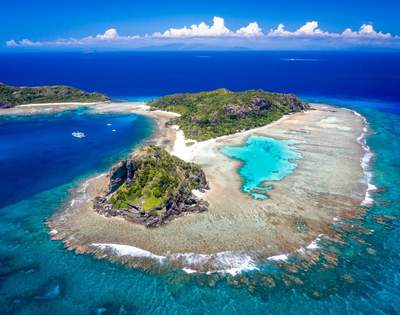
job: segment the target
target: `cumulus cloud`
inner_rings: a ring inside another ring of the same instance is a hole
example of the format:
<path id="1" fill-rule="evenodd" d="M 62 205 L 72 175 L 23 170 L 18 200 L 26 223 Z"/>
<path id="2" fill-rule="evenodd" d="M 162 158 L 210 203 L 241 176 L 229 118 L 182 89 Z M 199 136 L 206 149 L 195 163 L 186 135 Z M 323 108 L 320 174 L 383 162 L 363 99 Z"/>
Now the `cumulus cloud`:
<path id="1" fill-rule="evenodd" d="M 341 34 L 343 37 L 350 38 L 364 38 L 381 39 L 385 39 L 392 38 L 392 36 L 390 33 L 386 33 L 380 32 L 375 31 L 373 25 L 369 24 L 364 24 L 360 27 L 359 31 L 352 31 L 352 29 L 348 28 Z"/>
<path id="2" fill-rule="evenodd" d="M 296 35 L 305 36 L 313 36 L 317 35 L 318 36 L 327 35 L 330 33 L 325 32 L 318 28 L 319 24 L 317 21 L 310 21 L 312 22 L 308 22 L 298 29 L 295 33 Z"/>
<path id="3" fill-rule="evenodd" d="M 388 39 L 395 38 L 390 33 L 386 33 L 380 32 L 375 31 L 371 24 L 363 24 L 358 31 L 353 31 L 349 28 L 345 29 L 342 33 L 332 33 L 320 30 L 318 21 L 311 21 L 306 23 L 295 31 L 287 31 L 284 24 L 279 24 L 275 29 L 271 29 L 267 36 L 274 37 L 334 37 L 346 39 L 354 38 L 379 39 Z"/>
<path id="4" fill-rule="evenodd" d="M 35 42 L 28 39 L 23 39 L 19 41 L 18 42 L 14 40 L 10 40 L 6 42 L 6 46 L 11 47 L 25 46 L 26 47 L 40 46 L 43 44 L 40 42 Z"/>
<path id="5" fill-rule="evenodd" d="M 334 35 L 333 33 L 329 33 L 321 30 L 320 28 L 319 30 L 319 23 L 316 21 L 311 21 L 306 23 L 302 26 L 296 30 L 292 32 L 285 29 L 285 25 L 283 24 L 279 24 L 276 29 L 271 29 L 268 35 L 274 37 L 280 37 L 301 36 L 305 37 L 310 36 L 329 36 Z"/>
<path id="6" fill-rule="evenodd" d="M 9 47 L 17 47 L 18 45 L 18 43 L 14 40 L 10 40 L 6 41 L 6 46 Z"/>
<path id="7" fill-rule="evenodd" d="M 139 39 L 141 36 L 120 36 L 116 28 L 110 28 L 103 33 L 92 36 L 88 36 L 80 39 L 72 38 L 57 39 L 52 41 L 32 41 L 28 39 L 23 39 L 19 41 L 14 40 L 10 40 L 6 42 L 6 47 L 23 47 L 46 46 L 54 46 L 58 47 L 67 46 L 83 46 L 90 45 L 107 42 L 128 42 L 132 40 Z"/>
<path id="8" fill-rule="evenodd" d="M 241 27 L 236 30 L 231 30 L 225 25 L 225 21 L 222 17 L 214 16 L 211 26 L 204 22 L 198 24 L 194 24 L 189 27 L 185 26 L 178 28 L 170 28 L 162 32 L 157 32 L 150 35 L 120 35 L 116 28 L 109 28 L 105 32 L 95 35 L 79 38 L 64 38 L 47 41 L 33 41 L 29 39 L 16 40 L 12 39 L 5 43 L 7 47 L 92 47 L 116 47 L 124 45 L 131 48 L 162 44 L 168 41 L 189 44 L 195 41 L 207 44 L 207 42 L 220 45 L 225 44 L 239 45 L 243 44 L 266 49 L 268 45 L 274 42 L 281 42 L 286 38 L 289 43 L 291 38 L 306 39 L 312 39 L 310 42 L 320 43 L 329 42 L 329 44 L 336 43 L 340 44 L 345 42 L 350 43 L 373 43 L 397 41 L 400 37 L 394 36 L 389 33 L 377 32 L 371 24 L 363 24 L 357 32 L 349 28 L 340 33 L 333 33 L 322 30 L 317 21 L 308 21 L 303 25 L 294 30 L 287 30 L 284 24 L 280 24 L 275 28 L 271 29 L 267 34 L 263 33 L 262 29 L 256 21 L 252 22 L 245 26 Z M 219 38 L 224 38 L 224 41 L 218 41 Z"/>
<path id="9" fill-rule="evenodd" d="M 259 26 L 257 22 L 250 22 L 247 26 L 239 28 L 236 32 L 232 31 L 225 26 L 225 22 L 223 18 L 215 16 L 213 19 L 213 23 L 211 26 L 202 21 L 200 24 L 195 24 L 189 27 L 185 26 L 181 28 L 171 28 L 163 32 L 157 32 L 153 34 L 154 37 L 171 38 L 198 37 L 225 37 L 232 36 L 255 37 L 263 35 L 262 30 Z"/>
<path id="10" fill-rule="evenodd" d="M 96 35 L 96 38 L 106 40 L 118 39 L 119 37 L 119 33 L 118 35 L 117 29 L 113 28 L 110 28 L 103 33 L 105 34 L 100 34 Z"/>
<path id="11" fill-rule="evenodd" d="M 246 27 L 243 27 L 237 30 L 236 33 L 237 35 L 247 37 L 255 37 L 262 36 L 264 35 L 261 28 L 259 26 L 257 22 L 251 22 L 253 23 L 249 23 Z"/>
<path id="12" fill-rule="evenodd" d="M 198 25 L 194 24 L 188 28 L 187 26 L 180 28 L 171 28 L 162 33 L 158 32 L 153 34 L 153 36 L 158 37 L 174 38 L 183 37 L 211 37 L 226 36 L 231 34 L 231 32 L 225 25 L 224 19 L 220 17 L 215 16 L 213 19 L 213 24 L 210 26 L 204 22 L 202 22 Z"/>
<path id="13" fill-rule="evenodd" d="M 271 29 L 269 33 L 267 34 L 270 36 L 290 36 L 292 33 L 288 31 L 285 30 L 285 25 L 283 24 L 279 24 L 276 29 Z"/>

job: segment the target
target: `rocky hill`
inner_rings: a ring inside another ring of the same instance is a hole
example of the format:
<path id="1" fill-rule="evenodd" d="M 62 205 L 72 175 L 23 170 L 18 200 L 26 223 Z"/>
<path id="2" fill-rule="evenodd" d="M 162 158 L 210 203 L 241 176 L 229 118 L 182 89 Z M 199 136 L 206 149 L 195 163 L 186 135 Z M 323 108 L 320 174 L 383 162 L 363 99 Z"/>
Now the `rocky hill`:
<path id="1" fill-rule="evenodd" d="M 207 203 L 199 199 L 193 194 L 192 190 L 204 191 L 208 186 L 204 172 L 199 167 L 192 163 L 188 163 L 183 161 L 157 146 L 147 146 L 137 150 L 133 155 L 112 168 L 109 175 L 110 179 L 109 192 L 106 196 L 96 198 L 94 207 L 98 213 L 108 216 L 121 216 L 136 223 L 144 224 L 148 227 L 155 227 L 174 217 L 187 212 L 199 212 L 207 210 Z"/>
<path id="2" fill-rule="evenodd" d="M 261 90 L 250 90 L 242 92 L 233 92 L 226 89 L 221 89 L 208 92 L 177 94 L 162 97 L 148 104 L 156 109 L 171 111 L 181 114 L 181 117 L 171 121 L 171 124 L 177 124 L 184 132 L 186 137 L 197 140 L 204 140 L 262 126 L 278 119 L 286 114 L 305 110 L 309 108 L 308 104 L 302 101 L 297 97 L 291 94 L 272 93 Z"/>
<path id="3" fill-rule="evenodd" d="M 33 103 L 70 102 L 100 102 L 109 100 L 107 96 L 99 93 L 91 93 L 67 86 L 54 86 L 32 87 L 20 87 L 8 86 L 0 83 L 0 108 L 9 108 L 18 105 Z"/>

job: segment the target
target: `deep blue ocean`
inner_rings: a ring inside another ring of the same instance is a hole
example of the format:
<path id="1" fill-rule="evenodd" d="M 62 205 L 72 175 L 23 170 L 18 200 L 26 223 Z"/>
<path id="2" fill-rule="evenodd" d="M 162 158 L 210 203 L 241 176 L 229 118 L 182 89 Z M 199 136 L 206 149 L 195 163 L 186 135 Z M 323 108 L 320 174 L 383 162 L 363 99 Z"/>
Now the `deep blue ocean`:
<path id="1" fill-rule="evenodd" d="M 95 115 L 84 109 L 62 113 L 32 117 L 0 117 L 0 314 L 400 314 L 400 308 L 400 87 L 400 53 L 315 52 L 122 52 L 118 53 L 70 53 L 0 54 L 0 82 L 13 85 L 66 84 L 92 91 L 99 91 L 119 99 L 144 99 L 175 92 L 198 91 L 224 87 L 235 90 L 258 88 L 274 91 L 295 93 L 307 99 L 352 108 L 366 117 L 372 132 L 367 141 L 374 153 L 372 182 L 380 188 L 374 196 L 375 203 L 364 216 L 352 220 L 347 227 L 335 227 L 345 235 L 345 244 L 322 244 L 324 253 L 334 253 L 338 260 L 326 268 L 323 261 L 305 270 L 291 273 L 269 265 L 262 271 L 274 280 L 264 283 L 259 272 L 250 272 L 237 282 L 222 277 L 201 275 L 188 275 L 183 272 L 152 274 L 65 250 L 61 241 L 50 241 L 45 220 L 70 199 L 69 192 L 82 180 L 105 169 L 151 135 L 154 126 L 147 118 L 131 115 Z M 72 131 L 83 131 L 87 137 L 81 139 L 72 137 Z M 291 281 L 294 276 L 301 281 Z"/>

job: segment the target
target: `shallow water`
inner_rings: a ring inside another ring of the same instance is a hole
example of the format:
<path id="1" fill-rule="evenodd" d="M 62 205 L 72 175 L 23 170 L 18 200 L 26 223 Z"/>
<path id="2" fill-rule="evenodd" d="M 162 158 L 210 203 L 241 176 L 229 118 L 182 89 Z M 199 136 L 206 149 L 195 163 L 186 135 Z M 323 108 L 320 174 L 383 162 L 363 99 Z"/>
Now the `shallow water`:
<path id="1" fill-rule="evenodd" d="M 251 136 L 246 141 L 244 145 L 240 146 L 226 146 L 221 148 L 221 152 L 225 155 L 231 158 L 236 159 L 242 162 L 239 172 L 243 180 L 242 189 L 244 192 L 249 193 L 254 199 L 266 199 L 268 190 L 273 188 L 269 185 L 263 185 L 264 182 L 277 181 L 282 179 L 292 173 L 295 169 L 296 165 L 293 161 L 301 158 L 301 156 L 293 147 L 294 143 L 291 141 L 283 141 L 261 136 Z"/>

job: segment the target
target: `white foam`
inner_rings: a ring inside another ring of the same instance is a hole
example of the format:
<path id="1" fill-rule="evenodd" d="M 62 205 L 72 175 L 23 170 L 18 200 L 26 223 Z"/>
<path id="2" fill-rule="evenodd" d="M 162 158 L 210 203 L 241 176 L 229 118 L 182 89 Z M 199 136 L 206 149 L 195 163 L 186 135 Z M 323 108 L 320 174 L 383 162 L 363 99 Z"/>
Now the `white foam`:
<path id="1" fill-rule="evenodd" d="M 228 273 L 234 276 L 243 272 L 244 271 L 258 270 L 257 266 L 253 259 L 249 255 L 243 254 L 239 254 L 232 252 L 220 252 L 215 255 L 217 263 L 222 267 L 222 273 Z"/>
<path id="2" fill-rule="evenodd" d="M 315 250 L 320 248 L 320 246 L 318 244 L 321 239 L 321 238 L 323 235 L 324 234 L 320 234 L 319 236 L 306 247 L 306 249 L 311 250 Z"/>
<path id="3" fill-rule="evenodd" d="M 373 157 L 373 154 L 371 150 L 366 141 L 366 137 L 368 133 L 367 122 L 366 118 L 357 112 L 356 111 L 352 111 L 355 115 L 361 118 L 365 126 L 363 128 L 361 135 L 357 138 L 357 142 L 361 145 L 365 153 L 361 159 L 360 163 L 364 173 L 364 179 L 367 186 L 367 190 L 366 190 L 364 199 L 361 203 L 362 206 L 368 206 L 372 204 L 374 200 L 371 196 L 371 191 L 377 190 L 377 187 L 371 183 L 373 175 L 370 169 L 370 165 Z"/>
<path id="4" fill-rule="evenodd" d="M 167 257 L 163 256 L 156 255 L 150 252 L 133 246 L 127 245 L 116 244 L 106 243 L 93 243 L 90 245 L 97 247 L 102 250 L 111 250 L 115 255 L 122 256 L 127 256 L 143 258 L 150 258 L 155 259 L 161 261 L 165 260 L 166 258 Z"/>
<path id="5" fill-rule="evenodd" d="M 149 258 L 159 262 L 160 263 L 167 261 L 178 263 L 182 266 L 182 270 L 187 274 L 200 273 L 205 273 L 203 271 L 194 268 L 207 265 L 215 268 L 205 272 L 208 275 L 217 273 L 228 274 L 235 276 L 246 271 L 259 270 L 255 261 L 250 255 L 240 252 L 226 251 L 213 254 L 181 253 L 169 254 L 166 256 L 157 255 L 151 252 L 134 246 L 108 243 L 92 243 L 91 245 L 100 249 L 101 250 L 111 250 L 114 255 L 135 257 L 140 258 Z M 304 254 L 308 251 L 315 250 L 321 248 L 318 244 L 324 234 L 320 234 L 317 238 L 308 245 L 297 250 L 298 253 Z M 291 254 L 281 254 L 279 255 L 271 256 L 266 259 L 269 261 L 287 261 L 290 255 Z"/>
<path id="6" fill-rule="evenodd" d="M 193 253 L 175 253 L 177 254 L 172 254 L 170 257 L 172 260 L 179 261 L 183 264 L 188 266 L 195 265 L 206 264 L 209 259 L 210 255 L 201 254 Z"/>
<path id="7" fill-rule="evenodd" d="M 212 265 L 217 268 L 207 271 L 207 274 L 218 273 L 226 273 L 230 274 L 234 276 L 241 273 L 245 271 L 257 270 L 258 269 L 255 262 L 251 256 L 242 253 L 229 251 L 225 251 L 217 253 L 208 255 L 204 254 L 188 253 L 180 253 L 174 254 L 169 257 L 172 261 L 178 261 L 182 264 L 192 268 L 183 268 L 185 269 L 194 270 L 193 267 L 201 265 Z"/>
<path id="8" fill-rule="evenodd" d="M 277 255 L 268 257 L 268 260 L 273 261 L 286 261 L 289 257 L 289 255 L 287 254 L 279 254 L 281 255 Z"/>
<path id="9" fill-rule="evenodd" d="M 218 273 L 226 273 L 234 276 L 245 271 L 258 270 L 255 262 L 252 257 L 246 254 L 228 251 L 208 255 L 204 254 L 190 253 L 181 253 L 171 254 L 167 256 L 162 256 L 154 254 L 149 251 L 129 245 L 106 243 L 92 243 L 91 245 L 105 251 L 110 250 L 114 255 L 121 256 L 127 256 L 141 258 L 148 258 L 153 259 L 161 263 L 169 260 L 172 262 L 178 262 L 183 266 L 182 270 L 188 274 L 197 273 L 202 273 L 202 271 L 195 270 L 196 266 L 202 266 L 206 265 L 215 266 L 214 269 L 207 271 L 207 274 Z"/>

